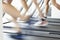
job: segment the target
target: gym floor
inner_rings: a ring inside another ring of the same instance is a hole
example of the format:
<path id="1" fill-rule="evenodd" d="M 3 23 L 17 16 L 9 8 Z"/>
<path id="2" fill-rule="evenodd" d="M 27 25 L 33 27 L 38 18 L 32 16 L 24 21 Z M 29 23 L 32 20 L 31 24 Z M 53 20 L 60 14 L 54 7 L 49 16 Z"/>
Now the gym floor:
<path id="1" fill-rule="evenodd" d="M 55 38 L 35 37 L 35 36 L 25 36 L 24 40 L 60 40 L 60 39 L 54 39 Z M 4 40 L 16 40 L 16 39 L 12 39 L 12 38 L 10 38 L 9 34 L 6 33 L 3 33 L 3 38 Z M 21 10 L 19 9 L 20 8 L 20 5 L 13 4 L 19 10 Z M 13 25 L 13 23 L 9 24 L 6 25 L 6 26 L 12 26 Z M 5 17 L 8 17 L 9 18 L 9 16 L 8 16 L 7 13 Z M 7 20 L 5 20 L 6 18 L 4 20 L 3 22 L 7 21 Z M 19 4 L 19 1 L 18 1 L 18 4 Z M 56 28 L 56 27 L 53 27 L 53 28 Z M 16 1 L 17 4 L 17 1 Z M 48 14 L 51 15 L 51 14 Z M 60 28 L 58 27 L 60 29 Z M 14 2 L 13 2 L 14 3 Z M 29 4 L 29 3 L 28 4 Z M 15 5 L 16 5 L 16 6 Z M 54 21 L 54 20 L 53 20 Z M 54 24 L 54 23 L 53 23 Z M 60 25 L 60 24 L 59 25 Z M 52 26 L 51 26 L 52 27 Z M 8 31 L 8 30 L 7 30 Z"/>
<path id="2" fill-rule="evenodd" d="M 51 23 L 51 25 L 50 26 L 48 25 L 48 28 L 44 28 L 44 29 L 47 29 L 48 30 L 49 29 L 49 30 L 54 30 L 54 31 L 59 30 L 60 31 L 60 26 L 58 26 L 58 25 L 60 25 L 60 23 L 57 24 L 57 22 L 60 22 L 60 19 L 58 20 L 58 19 L 52 19 L 51 17 L 49 20 L 50 20 L 50 22 L 49 23 Z M 46 38 L 46 37 L 36 37 L 36 36 L 24 36 L 25 37 L 24 40 L 60 40 L 60 39 L 54 39 L 54 38 Z M 12 38 L 10 38 L 10 36 L 9 36 L 10 34 L 7 33 L 3 33 L 3 38 L 4 40 L 16 40 L 16 39 L 12 39 Z M 48 36 L 48 32 L 47 33 L 46 32 L 44 33 L 44 32 L 41 32 L 39 31 L 39 32 L 35 32 L 31 34 L 38 34 L 38 35 L 41 35 L 42 34 L 42 35 L 47 35 Z M 9 26 L 13 26 L 14 27 L 14 24 L 12 22 L 7 24 L 4 24 L 4 26 L 8 26 L 9 27 Z M 7 31 L 7 32 L 14 32 L 14 29 L 5 29 L 3 31 Z M 50 36 L 53 36 L 54 35 L 56 37 L 58 36 L 53 34 L 53 35 L 51 35 L 49 34 Z M 40 29 L 39 27 L 33 27 L 34 28 Z M 56 26 L 53 26 L 53 24 Z M 58 37 L 60 37 L 59 34 Z M 51 21 L 53 21 L 52 23 Z M 24 32 L 25 30 L 23 31 Z M 51 20 L 50 19 L 51 19 Z M 56 23 L 55 23 L 56 22 Z M 57 26 L 56 25 L 57 25 Z M 24 26 L 25 27 L 25 26 Z M 43 28 L 42 29 L 43 29 Z M 33 32 L 33 31 L 32 32 Z M 29 32 L 30 33 L 30 32 Z"/>
<path id="3" fill-rule="evenodd" d="M 60 40 L 60 39 L 56 39 L 50 38 L 39 37 L 27 36 L 23 39 L 26 40 Z M 6 40 L 15 40 L 17 39 L 13 39 L 8 36 L 10 34 L 4 33 L 3 34 L 3 39 Z"/>

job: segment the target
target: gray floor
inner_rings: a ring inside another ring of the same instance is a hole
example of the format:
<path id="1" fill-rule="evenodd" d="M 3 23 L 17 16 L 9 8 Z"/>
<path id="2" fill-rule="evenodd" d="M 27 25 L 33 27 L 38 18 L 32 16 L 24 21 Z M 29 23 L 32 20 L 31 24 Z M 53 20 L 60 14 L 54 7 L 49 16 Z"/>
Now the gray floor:
<path id="1" fill-rule="evenodd" d="M 54 31 L 60 31 L 60 19 L 52 19 L 50 18 L 51 20 L 48 21 L 50 21 L 53 20 L 54 22 L 49 22 L 49 25 L 47 25 L 48 28 L 40 28 L 40 27 L 35 27 L 35 26 L 32 26 L 31 28 L 39 29 L 39 30 L 42 30 L 43 29 L 43 30 L 54 30 Z M 24 32 L 28 34 L 35 34 L 36 35 L 54 36 L 54 37 L 59 37 L 60 38 L 60 35 L 55 35 L 55 34 L 52 35 L 52 34 L 49 34 L 49 32 L 31 31 L 31 30 L 28 30 L 25 32 L 25 30 L 22 30 L 23 34 Z M 24 37 L 24 40 L 60 40 L 60 39 L 46 38 L 45 37 L 26 36 Z M 15 40 L 15 39 L 10 38 L 9 34 L 6 33 L 3 33 L 3 38 L 4 38 L 4 40 Z M 7 32 L 15 32 L 15 30 L 14 29 L 6 29 L 4 28 L 4 30 L 2 30 Z M 14 24 L 13 23 L 4 24 L 4 26 L 10 26 L 10 27 L 14 27 Z M 24 27 L 22 26 L 22 28 L 28 28 L 24 26 Z M 59 22 L 59 23 L 56 23 L 56 22 Z M 29 31 L 27 32 L 27 31 Z M 54 20 L 55 20 L 55 21 Z M 51 25 L 50 24 L 51 24 Z M 53 25 L 54 24 L 54 25 Z M 30 28 L 29 29 L 30 29 Z"/>
<path id="2" fill-rule="evenodd" d="M 25 36 L 24 40 L 60 40 L 60 39 L 56 39 L 50 38 L 38 37 L 29 36 Z M 4 36 L 3 37 L 4 40 L 16 40 L 14 39 L 13 39 L 8 36 L 10 34 L 3 33 Z"/>

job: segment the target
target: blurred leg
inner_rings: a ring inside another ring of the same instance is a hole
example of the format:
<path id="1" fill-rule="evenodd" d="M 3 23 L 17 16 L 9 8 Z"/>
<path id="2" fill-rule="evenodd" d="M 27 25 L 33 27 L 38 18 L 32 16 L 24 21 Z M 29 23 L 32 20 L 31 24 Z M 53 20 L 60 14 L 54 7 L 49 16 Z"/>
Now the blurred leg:
<path id="1" fill-rule="evenodd" d="M 51 0 L 44 0 L 45 6 L 45 18 L 47 16 L 49 8 L 49 1 Z"/>
<path id="2" fill-rule="evenodd" d="M 19 13 L 21 13 L 15 9 L 17 8 L 15 8 L 11 5 L 10 4 L 2 3 L 4 12 L 8 13 L 11 17 L 12 16 L 13 19 L 12 20 L 13 23 L 14 21 L 16 28 L 20 28 L 19 27 L 17 21 L 16 23 L 17 17 L 21 17 Z M 20 30 L 21 29 L 19 29 L 19 30 Z"/>
<path id="3" fill-rule="evenodd" d="M 37 0 L 33 0 L 34 4 L 35 4 L 37 9 L 38 9 L 39 13 L 39 15 L 42 19 L 44 16 L 39 6 L 39 4 L 37 4 Z"/>
<path id="4" fill-rule="evenodd" d="M 8 3 L 4 3 L 3 1 L 3 8 L 4 12 L 6 12 L 10 15 L 15 19 L 17 19 L 18 16 L 21 20 L 28 20 L 29 18 L 29 16 L 23 16 L 25 15 L 21 16 L 20 14 L 20 10 L 19 12 L 15 7 Z M 10 1 L 10 3 L 11 3 L 11 2 Z"/>
<path id="5" fill-rule="evenodd" d="M 21 16 L 19 11 L 14 7 L 10 4 L 12 3 L 3 3 L 5 2 L 2 3 L 4 12 L 8 13 L 11 17 L 12 15 L 13 20 L 12 18 L 12 22 L 14 22 L 15 26 L 14 28 L 17 32 L 15 35 L 11 34 L 10 37 L 15 39 L 19 39 L 17 38 L 22 39 L 23 38 L 21 32 L 19 24 L 16 22 L 18 16 L 19 17 L 21 18 L 23 16 Z M 19 38 L 20 37 L 22 38 Z"/>
<path id="6" fill-rule="evenodd" d="M 4 3 L 2 3 L 3 7 L 3 11 L 7 13 L 11 16 L 12 16 L 13 19 L 12 20 L 16 25 L 18 29 L 19 27 L 19 26 L 17 22 L 16 21 L 18 17 L 22 20 L 27 21 L 29 18 L 29 16 L 22 16 L 20 15 L 20 11 L 18 11 L 15 7 L 10 4 L 2 2 Z M 10 3 L 11 3 L 11 2 L 10 1 Z"/>
<path id="7" fill-rule="evenodd" d="M 55 1 L 57 0 L 52 0 L 52 4 L 58 9 L 60 10 L 60 5 Z"/>
<path id="8" fill-rule="evenodd" d="M 29 20 L 31 16 L 32 15 L 29 15 L 31 13 L 27 13 L 29 9 L 30 9 L 27 4 L 26 0 L 21 0 L 21 2 L 23 6 L 26 10 L 24 14 L 25 20 Z M 27 15 L 25 14 L 29 14 Z"/>
<path id="9" fill-rule="evenodd" d="M 38 9 L 40 18 L 41 18 L 41 22 L 40 19 L 38 22 L 33 25 L 38 26 L 46 26 L 47 25 L 47 21 L 44 16 L 44 15 L 41 10 L 41 8 L 40 10 L 41 6 L 39 8 L 39 4 L 37 4 L 37 0 L 33 0 L 34 4 L 35 4 L 37 9 Z M 48 9 L 47 7 L 46 9 Z"/>
<path id="10" fill-rule="evenodd" d="M 21 0 L 21 3 L 25 9 L 26 10 L 24 14 L 25 15 L 29 8 L 27 4 L 26 0 Z"/>
<path id="11" fill-rule="evenodd" d="M 21 17 L 20 12 L 14 7 L 12 5 L 3 3 L 3 8 L 4 12 L 8 13 L 10 15 L 14 18 L 16 19 L 17 17 Z"/>
<path id="12" fill-rule="evenodd" d="M 28 10 L 28 6 L 26 0 L 21 0 L 21 2 L 23 6 L 26 10 Z"/>

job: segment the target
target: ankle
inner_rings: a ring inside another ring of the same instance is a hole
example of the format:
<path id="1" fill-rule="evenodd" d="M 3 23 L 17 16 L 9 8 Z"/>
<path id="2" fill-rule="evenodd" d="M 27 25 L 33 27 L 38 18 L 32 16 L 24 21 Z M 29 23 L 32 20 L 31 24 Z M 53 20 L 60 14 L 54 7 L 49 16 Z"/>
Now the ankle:
<path id="1" fill-rule="evenodd" d="M 41 18 L 42 21 L 46 21 L 47 17 L 43 17 L 45 18 Z"/>
<path id="2" fill-rule="evenodd" d="M 41 21 L 45 21 L 45 19 L 43 18 L 41 18 Z"/>

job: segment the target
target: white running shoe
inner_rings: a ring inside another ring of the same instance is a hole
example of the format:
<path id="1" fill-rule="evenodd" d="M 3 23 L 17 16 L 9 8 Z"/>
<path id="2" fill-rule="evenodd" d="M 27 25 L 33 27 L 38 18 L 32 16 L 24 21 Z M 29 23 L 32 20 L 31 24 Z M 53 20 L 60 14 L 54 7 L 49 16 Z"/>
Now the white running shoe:
<path id="1" fill-rule="evenodd" d="M 48 25 L 48 22 L 46 21 L 39 21 L 35 23 L 34 26 L 44 26 Z"/>

